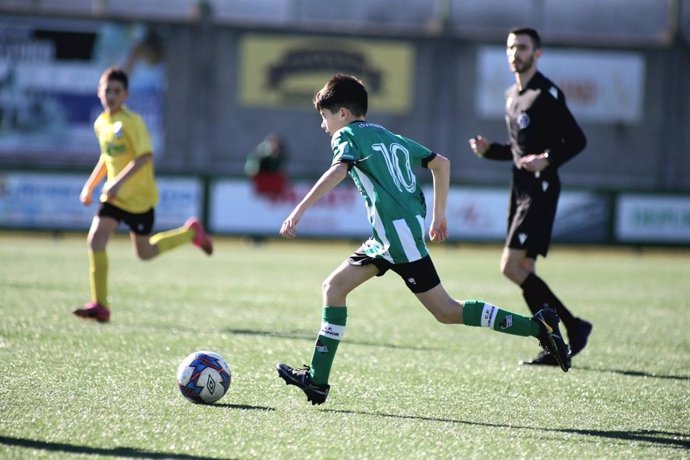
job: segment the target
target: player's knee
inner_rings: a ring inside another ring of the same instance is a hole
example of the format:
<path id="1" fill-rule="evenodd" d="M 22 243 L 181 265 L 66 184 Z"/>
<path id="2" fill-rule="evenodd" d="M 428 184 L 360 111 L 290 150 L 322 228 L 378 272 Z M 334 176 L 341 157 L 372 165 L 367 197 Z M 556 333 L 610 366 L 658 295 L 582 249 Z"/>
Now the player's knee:
<path id="1" fill-rule="evenodd" d="M 527 271 L 527 272 L 534 273 L 536 272 L 536 260 L 532 258 L 527 258 L 523 260 L 521 265 L 523 269 Z"/>
<path id="2" fill-rule="evenodd" d="M 439 323 L 446 324 L 458 324 L 461 320 L 462 307 L 456 302 L 452 300 L 441 304 L 427 305 L 428 309 Z"/>
<path id="3" fill-rule="evenodd" d="M 331 296 L 339 292 L 338 285 L 337 281 L 333 278 L 329 277 L 322 282 L 321 290 L 324 298 Z"/>
<path id="4" fill-rule="evenodd" d="M 97 235 L 90 235 L 87 239 L 87 246 L 90 251 L 97 252 L 104 251 L 106 246 L 107 240 L 108 239 L 100 237 Z"/>
<path id="5" fill-rule="evenodd" d="M 444 309 L 436 310 L 432 311 L 433 316 L 439 323 L 446 324 L 454 324 L 458 323 L 458 312 L 451 310 L 453 309 L 445 308 Z"/>
<path id="6" fill-rule="evenodd" d="M 152 259 L 157 255 L 157 251 L 152 250 L 147 248 L 146 249 L 142 248 L 137 248 L 136 250 L 136 254 L 140 260 L 144 261 L 148 261 Z"/>
<path id="7" fill-rule="evenodd" d="M 454 322 L 452 319 L 451 315 L 447 312 L 434 312 L 433 314 L 435 318 L 439 323 L 446 324 L 453 324 Z"/>
<path id="8" fill-rule="evenodd" d="M 520 277 L 522 270 L 515 266 L 510 264 L 503 264 L 501 267 L 501 272 L 505 277 L 514 282 Z"/>
<path id="9" fill-rule="evenodd" d="M 322 284 L 322 293 L 324 299 L 338 299 L 346 297 L 350 290 L 346 285 L 340 278 L 336 277 L 328 277 Z"/>

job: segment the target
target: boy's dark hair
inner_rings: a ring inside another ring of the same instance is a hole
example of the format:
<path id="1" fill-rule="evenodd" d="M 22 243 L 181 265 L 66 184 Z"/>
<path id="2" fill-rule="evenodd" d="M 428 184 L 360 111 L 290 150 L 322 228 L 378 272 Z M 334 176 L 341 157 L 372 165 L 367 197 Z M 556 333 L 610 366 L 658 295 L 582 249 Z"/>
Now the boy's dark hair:
<path id="1" fill-rule="evenodd" d="M 528 27 L 517 27 L 510 30 L 508 34 L 519 35 L 528 35 L 531 39 L 535 50 L 541 48 L 541 39 L 539 33 L 535 29 Z"/>
<path id="2" fill-rule="evenodd" d="M 126 72 L 122 69 L 116 66 L 114 66 L 109 68 L 104 71 L 101 77 L 101 81 L 112 81 L 110 80 L 120 81 L 123 85 L 125 90 L 129 89 L 128 88 L 128 76 Z"/>
<path id="3" fill-rule="evenodd" d="M 347 108 L 353 115 L 358 117 L 366 115 L 368 107 L 368 95 L 364 84 L 357 78 L 353 76 L 342 74 L 336 74 L 325 84 L 323 88 L 316 93 L 313 102 L 317 112 L 325 109 L 334 112 L 343 107 Z"/>

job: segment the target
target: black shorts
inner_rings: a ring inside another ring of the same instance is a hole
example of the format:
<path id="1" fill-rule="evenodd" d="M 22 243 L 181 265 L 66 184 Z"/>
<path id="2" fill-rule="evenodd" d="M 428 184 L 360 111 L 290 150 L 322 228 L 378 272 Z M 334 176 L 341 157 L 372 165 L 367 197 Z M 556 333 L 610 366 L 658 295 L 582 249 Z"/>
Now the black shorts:
<path id="1" fill-rule="evenodd" d="M 508 216 L 506 246 L 511 249 L 526 250 L 527 257 L 536 259 L 538 255 L 546 256 L 550 245 L 552 233 L 560 191 L 560 182 L 557 176 L 540 179 L 530 173 L 529 177 L 514 175 Z"/>
<path id="2" fill-rule="evenodd" d="M 146 212 L 142 213 L 131 213 L 106 202 L 101 204 L 98 214 L 99 217 L 108 217 L 116 220 L 118 223 L 123 222 L 130 227 L 130 231 L 138 235 L 150 235 L 153 229 L 155 213 L 153 208 Z"/>
<path id="3" fill-rule="evenodd" d="M 407 263 L 394 264 L 382 258 L 373 258 L 358 250 L 349 257 L 348 261 L 350 265 L 359 266 L 374 265 L 380 272 L 375 276 L 383 276 L 390 269 L 399 275 L 404 281 L 410 291 L 414 293 L 421 293 L 426 292 L 440 284 L 440 280 L 430 256 L 425 257 L 416 261 Z"/>

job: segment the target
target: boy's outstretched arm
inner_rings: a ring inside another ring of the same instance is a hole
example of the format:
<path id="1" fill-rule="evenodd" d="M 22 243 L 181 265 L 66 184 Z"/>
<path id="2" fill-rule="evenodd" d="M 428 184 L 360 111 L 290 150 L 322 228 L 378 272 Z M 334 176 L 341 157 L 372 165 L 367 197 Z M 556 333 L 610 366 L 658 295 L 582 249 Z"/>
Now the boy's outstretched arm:
<path id="1" fill-rule="evenodd" d="M 434 202 L 431 225 L 429 231 L 429 235 L 432 242 L 444 242 L 448 236 L 447 220 L 446 213 L 447 198 L 449 189 L 450 171 L 450 162 L 447 158 L 437 154 L 427 165 L 432 174 L 433 180 Z"/>
<path id="2" fill-rule="evenodd" d="M 283 223 L 279 232 L 281 236 L 288 238 L 294 238 L 296 235 L 296 227 L 305 212 L 315 203 L 339 184 L 347 175 L 349 164 L 344 162 L 340 162 L 333 165 L 324 173 L 286 219 Z"/>
<path id="3" fill-rule="evenodd" d="M 105 163 L 101 160 L 99 160 L 92 171 L 92 172 L 81 190 L 79 200 L 86 206 L 92 205 L 92 198 L 93 192 L 96 187 L 103 179 L 107 173 Z"/>
<path id="4" fill-rule="evenodd" d="M 128 163 L 124 168 L 111 183 L 107 183 L 102 192 L 108 197 L 108 201 L 114 199 L 122 185 L 148 162 L 153 161 L 152 153 L 147 153 L 137 157 Z"/>

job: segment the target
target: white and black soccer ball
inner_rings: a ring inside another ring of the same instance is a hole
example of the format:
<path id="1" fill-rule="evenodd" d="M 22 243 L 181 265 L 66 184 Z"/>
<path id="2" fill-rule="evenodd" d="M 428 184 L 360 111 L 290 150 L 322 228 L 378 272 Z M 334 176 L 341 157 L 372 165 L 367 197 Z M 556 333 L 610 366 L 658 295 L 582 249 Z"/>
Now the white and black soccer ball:
<path id="1" fill-rule="evenodd" d="M 180 364 L 177 371 L 177 382 L 179 390 L 183 396 L 194 403 L 211 404 L 222 398 L 228 392 L 231 382 L 231 370 L 224 358 L 218 353 L 210 351 L 197 351 L 187 356 Z"/>

